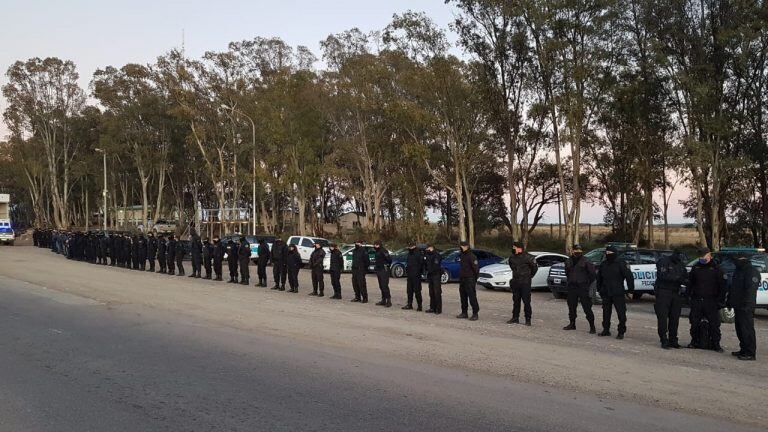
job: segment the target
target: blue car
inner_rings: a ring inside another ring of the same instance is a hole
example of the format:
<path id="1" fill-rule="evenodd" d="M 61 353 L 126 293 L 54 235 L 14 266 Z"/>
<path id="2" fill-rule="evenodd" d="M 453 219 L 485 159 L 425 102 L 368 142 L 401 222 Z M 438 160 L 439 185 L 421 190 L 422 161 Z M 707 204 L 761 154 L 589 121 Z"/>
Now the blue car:
<path id="1" fill-rule="evenodd" d="M 442 264 L 441 262 L 442 271 L 441 282 L 444 284 L 453 281 L 459 280 L 460 264 L 460 257 L 461 251 L 457 248 L 453 248 L 441 252 L 442 258 Z M 472 249 L 472 251 L 478 260 L 479 268 L 489 265 L 498 263 L 503 259 L 492 252 L 476 249 Z"/>

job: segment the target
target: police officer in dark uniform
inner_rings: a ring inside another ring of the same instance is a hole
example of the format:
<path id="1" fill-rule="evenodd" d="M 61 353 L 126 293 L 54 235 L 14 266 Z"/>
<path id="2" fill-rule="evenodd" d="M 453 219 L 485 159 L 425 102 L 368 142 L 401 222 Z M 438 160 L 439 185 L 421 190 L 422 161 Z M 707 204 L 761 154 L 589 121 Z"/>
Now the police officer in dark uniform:
<path id="1" fill-rule="evenodd" d="M 313 291 L 309 294 L 313 296 L 324 297 L 324 285 L 323 262 L 326 255 L 321 243 L 315 240 L 314 249 L 311 254 L 309 260 L 309 265 L 311 272 L 311 276 Z"/>
<path id="2" fill-rule="evenodd" d="M 237 244 L 230 238 L 226 245 L 225 251 L 227 256 L 227 260 L 230 278 L 229 283 L 238 283 L 238 261 L 239 261 Z"/>
<path id="3" fill-rule="evenodd" d="M 417 311 L 422 311 L 422 287 L 421 282 L 424 264 L 424 256 L 415 243 L 409 245 L 406 265 L 407 287 L 407 304 L 401 308 L 407 310 L 412 310 L 414 296 L 417 303 Z"/>
<path id="4" fill-rule="evenodd" d="M 752 266 L 749 257 L 741 254 L 735 261 L 736 266 L 732 279 L 728 302 L 735 312 L 735 328 L 740 345 L 740 349 L 732 354 L 740 360 L 747 361 L 756 361 L 756 338 L 754 324 L 754 310 L 756 306 L 758 288 L 761 282 L 761 276 L 758 270 Z"/>
<path id="5" fill-rule="evenodd" d="M 108 265 L 109 249 L 109 243 L 110 239 L 107 233 L 103 233 L 99 238 L 100 254 L 100 264 L 104 265 Z"/>
<path id="6" fill-rule="evenodd" d="M 340 280 L 343 269 L 343 257 L 336 243 L 330 243 L 330 266 L 329 270 L 331 283 L 334 293 L 330 298 L 333 299 L 341 299 L 341 284 Z"/>
<path id="7" fill-rule="evenodd" d="M 148 244 L 146 239 L 143 234 L 140 234 L 138 238 L 138 244 L 137 249 L 138 249 L 137 253 L 139 265 L 138 264 L 139 270 L 146 271 L 146 264 L 148 252 Z"/>
<path id="8" fill-rule="evenodd" d="M 138 235 L 134 235 L 132 238 L 131 253 L 131 257 L 133 265 L 133 270 L 140 270 L 140 264 L 139 260 L 140 256 L 140 241 Z"/>
<path id="9" fill-rule="evenodd" d="M 424 261 L 429 290 L 430 302 L 430 306 L 426 313 L 433 313 L 438 315 L 442 313 L 442 290 L 441 283 L 442 269 L 441 265 L 442 259 L 440 255 L 435 249 L 433 245 L 428 245 L 426 251 Z"/>
<path id="10" fill-rule="evenodd" d="M 272 246 L 271 257 L 273 268 L 273 277 L 275 285 L 271 288 L 274 290 L 279 290 L 284 291 L 287 277 L 287 269 L 286 262 L 287 248 L 281 239 L 277 239 Z"/>
<path id="11" fill-rule="evenodd" d="M 719 309 L 724 305 L 727 292 L 727 277 L 718 264 L 712 258 L 711 251 L 706 248 L 702 250 L 700 259 L 695 263 L 687 277 L 687 295 L 689 299 L 690 309 L 689 315 L 691 342 L 687 347 L 692 348 L 699 348 L 705 346 L 705 342 L 711 342 L 711 348 L 716 351 L 724 352 L 720 345 L 721 337 L 721 323 Z M 710 341 L 700 341 L 701 328 L 706 322 L 709 327 L 709 335 Z M 672 347 L 670 336 L 670 347 Z"/>
<path id="12" fill-rule="evenodd" d="M 213 246 L 207 237 L 205 237 L 202 244 L 202 250 L 203 266 L 205 270 L 205 274 L 204 279 L 210 280 L 212 277 L 212 263 L 214 251 L 214 247 Z"/>
<path id="13" fill-rule="evenodd" d="M 177 274 L 179 276 L 185 276 L 185 271 L 183 265 L 183 260 L 187 252 L 187 251 L 184 245 L 181 241 L 177 241 L 176 249 L 175 254 L 175 259 Z"/>
<path id="14" fill-rule="evenodd" d="M 590 328 L 590 334 L 595 334 L 596 330 L 592 308 L 592 302 L 589 290 L 591 285 L 596 280 L 596 270 L 591 261 L 583 257 L 583 248 L 578 244 L 573 246 L 571 255 L 565 263 L 565 268 L 567 280 L 567 302 L 569 313 L 569 323 L 563 330 L 576 330 L 576 325 L 577 309 L 580 302 Z"/>
<path id="15" fill-rule="evenodd" d="M 155 272 L 157 255 L 158 249 L 158 241 L 152 232 L 148 232 L 147 249 L 147 258 L 149 262 L 149 266 L 148 271 Z"/>
<path id="16" fill-rule="evenodd" d="M 191 240 L 190 244 L 191 250 L 191 259 L 192 273 L 189 277 L 197 278 L 201 278 L 201 273 L 203 246 L 200 237 L 194 228 L 192 228 L 191 233 Z"/>
<path id="17" fill-rule="evenodd" d="M 655 282 L 655 299 L 654 308 L 657 318 L 657 327 L 662 349 L 679 348 L 678 337 L 678 329 L 683 300 L 681 293 L 688 281 L 688 273 L 683 262 L 682 252 L 676 248 L 671 255 L 662 257 L 657 263 L 657 278 Z"/>
<path id="18" fill-rule="evenodd" d="M 284 260 L 289 287 L 288 293 L 298 293 L 298 289 L 299 285 L 298 278 L 299 271 L 302 265 L 302 259 L 295 245 L 290 245 L 287 249 Z"/>
<path id="19" fill-rule="evenodd" d="M 240 271 L 240 284 L 245 285 L 249 285 L 250 275 L 250 267 L 249 269 L 251 250 L 250 245 L 244 236 L 240 238 L 240 243 L 238 247 L 238 259 Z"/>
<path id="20" fill-rule="evenodd" d="M 166 257 L 167 267 L 167 275 L 174 275 L 175 271 L 175 258 L 177 247 L 177 242 L 173 234 L 170 234 L 168 238 L 167 245 Z"/>
<path id="21" fill-rule="evenodd" d="M 533 256 L 524 251 L 524 245 L 520 242 L 513 242 L 513 254 L 509 257 L 508 262 L 509 266 L 512 271 L 512 278 L 510 285 L 513 295 L 513 307 L 512 318 L 507 322 L 510 324 L 515 323 L 519 323 L 520 311 L 522 302 L 524 306 L 525 325 L 530 326 L 532 322 L 531 291 L 531 280 L 539 269 Z"/>
<path id="22" fill-rule="evenodd" d="M 266 268 L 270 260 L 270 252 L 269 247 L 265 239 L 259 239 L 259 244 L 257 252 L 258 256 L 257 261 L 257 272 L 259 280 L 258 286 L 263 287 L 267 287 L 267 272 Z"/>
<path id="23" fill-rule="evenodd" d="M 355 302 L 362 302 L 363 298 L 367 302 L 368 297 L 366 275 L 371 262 L 367 250 L 362 245 L 362 241 L 356 241 L 352 254 L 352 285 L 354 293 L 354 298 L 350 301 Z"/>
<path id="24" fill-rule="evenodd" d="M 389 286 L 390 271 L 390 267 L 392 260 L 389 251 L 385 248 L 380 240 L 377 240 L 374 244 L 375 253 L 374 264 L 374 269 L 377 275 L 378 284 L 381 292 L 381 301 L 376 303 L 376 305 L 387 307 L 391 307 L 391 294 Z M 363 296 L 362 303 L 366 303 L 368 298 L 364 297 Z M 361 247 L 361 248 L 367 257 L 367 251 Z M 364 279 L 364 272 L 359 270 Z M 367 272 L 367 268 L 366 266 L 365 272 Z"/>
<path id="25" fill-rule="evenodd" d="M 634 281 L 633 276 L 625 261 L 618 258 L 618 250 L 613 246 L 606 247 L 605 260 L 600 266 L 597 276 L 597 288 L 602 299 L 603 315 L 603 330 L 598 336 L 610 336 L 611 317 L 613 308 L 615 307 L 619 322 L 618 329 L 617 339 L 623 339 L 626 332 L 626 319 L 625 282 L 629 293 L 634 293 Z"/>
<path id="26" fill-rule="evenodd" d="M 125 261 L 125 266 L 128 270 L 132 268 L 133 256 L 133 244 L 134 242 L 132 238 L 129 234 L 124 235 L 123 250 Z"/>
<path id="27" fill-rule="evenodd" d="M 471 250 L 468 242 L 462 241 L 460 245 L 461 250 L 460 255 L 459 286 L 459 290 L 461 305 L 461 312 L 456 318 L 463 319 L 468 318 L 468 310 L 470 304 L 472 307 L 472 315 L 469 319 L 473 321 L 478 320 L 479 306 L 476 293 L 476 283 L 479 272 L 479 261 Z"/>
<path id="28" fill-rule="evenodd" d="M 162 235 L 158 236 L 157 249 L 158 254 L 157 255 L 159 266 L 158 273 L 167 273 L 167 257 L 166 253 L 167 249 L 167 243 L 165 237 Z"/>
<path id="29" fill-rule="evenodd" d="M 117 250 L 117 240 L 118 236 L 112 232 L 109 236 L 109 246 L 108 246 L 110 262 L 110 266 L 117 266 L 117 259 L 118 255 Z"/>
<path id="30" fill-rule="evenodd" d="M 213 243 L 213 269 L 216 276 L 215 281 L 222 281 L 223 267 L 223 263 L 225 251 L 225 248 L 218 236 L 214 236 Z"/>

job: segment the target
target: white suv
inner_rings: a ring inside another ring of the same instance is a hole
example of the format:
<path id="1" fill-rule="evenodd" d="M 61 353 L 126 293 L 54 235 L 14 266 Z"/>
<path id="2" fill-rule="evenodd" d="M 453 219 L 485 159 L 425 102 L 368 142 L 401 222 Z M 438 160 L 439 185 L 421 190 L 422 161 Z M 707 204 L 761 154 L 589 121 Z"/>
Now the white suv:
<path id="1" fill-rule="evenodd" d="M 314 243 L 319 242 L 327 254 L 330 254 L 329 241 L 323 238 L 302 236 L 290 236 L 286 244 L 288 246 L 295 245 L 303 262 L 307 263 L 314 248 Z"/>

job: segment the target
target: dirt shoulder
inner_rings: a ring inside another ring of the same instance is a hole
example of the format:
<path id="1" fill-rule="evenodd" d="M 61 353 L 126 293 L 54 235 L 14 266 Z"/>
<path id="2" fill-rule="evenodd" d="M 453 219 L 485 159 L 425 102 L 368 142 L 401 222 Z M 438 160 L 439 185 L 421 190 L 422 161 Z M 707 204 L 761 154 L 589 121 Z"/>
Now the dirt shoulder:
<path id="1" fill-rule="evenodd" d="M 261 288 L 139 272 L 74 262 L 35 247 L 2 247 L 0 251 L 0 278 L 10 278 L 91 299 L 112 308 L 119 308 L 121 304 L 138 304 L 189 315 L 215 324 L 332 346 L 348 348 L 420 362 L 508 377 L 515 380 L 632 401 L 755 425 L 763 427 L 768 417 L 762 404 L 768 385 L 768 370 L 764 356 L 756 362 L 737 362 L 730 355 L 686 349 L 665 351 L 658 348 L 654 317 L 648 302 L 630 305 L 628 338 L 622 341 L 588 335 L 581 317 L 579 330 L 570 333 L 560 330 L 566 318 L 566 305 L 545 293 L 534 295 L 534 327 L 507 326 L 511 298 L 510 294 L 480 290 L 481 321 L 473 322 L 453 319 L 458 307 L 457 286 L 449 285 L 444 288 L 444 314 L 440 316 L 352 303 L 349 275 L 342 277 L 346 299 L 339 301 L 307 296 L 308 273 L 301 273 L 302 293 L 292 294 Z M 405 287 L 402 280 L 392 280 L 393 302 L 403 304 Z M 732 326 L 725 323 L 723 343 L 728 351 L 737 347 Z M 759 348 L 766 346 L 768 319 L 757 319 Z M 376 299 L 378 290 L 373 276 L 368 278 L 371 299 Z M 681 322 L 681 342 L 687 343 L 688 322 L 684 318 Z"/>

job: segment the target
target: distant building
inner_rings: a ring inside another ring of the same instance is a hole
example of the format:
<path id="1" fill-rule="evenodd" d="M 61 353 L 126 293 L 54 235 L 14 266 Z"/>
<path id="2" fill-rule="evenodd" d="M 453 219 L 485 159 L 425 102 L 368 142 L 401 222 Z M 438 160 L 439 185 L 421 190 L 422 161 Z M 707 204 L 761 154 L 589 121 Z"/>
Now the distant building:
<path id="1" fill-rule="evenodd" d="M 341 228 L 342 231 L 350 231 L 358 229 L 368 229 L 368 223 L 365 212 L 348 212 L 344 213 L 338 217 L 338 224 Z"/>

